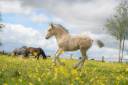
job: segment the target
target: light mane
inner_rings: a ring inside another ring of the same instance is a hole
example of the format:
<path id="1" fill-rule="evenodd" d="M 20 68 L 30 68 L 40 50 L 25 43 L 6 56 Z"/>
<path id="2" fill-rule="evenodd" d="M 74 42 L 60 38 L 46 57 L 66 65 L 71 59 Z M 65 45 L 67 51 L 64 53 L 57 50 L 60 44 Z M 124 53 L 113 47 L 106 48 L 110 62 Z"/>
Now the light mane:
<path id="1" fill-rule="evenodd" d="M 56 27 L 61 29 L 68 33 L 69 33 L 69 32 L 65 27 L 60 24 L 54 24 L 55 27 L 56 25 Z"/>

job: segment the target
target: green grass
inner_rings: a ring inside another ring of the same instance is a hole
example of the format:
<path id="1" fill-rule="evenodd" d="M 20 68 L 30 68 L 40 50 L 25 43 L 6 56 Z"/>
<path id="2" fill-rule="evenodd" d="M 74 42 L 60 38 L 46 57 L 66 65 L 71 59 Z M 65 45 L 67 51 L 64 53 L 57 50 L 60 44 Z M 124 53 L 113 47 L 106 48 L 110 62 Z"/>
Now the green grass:
<path id="1" fill-rule="evenodd" d="M 2 56 L 1 54 L 0 59 L 0 85 L 127 85 L 128 83 L 128 64 L 112 63 L 111 63 L 103 62 L 105 63 L 93 61 L 87 61 L 81 71 L 78 71 L 72 68 L 73 64 L 77 62 L 74 60 L 61 60 L 67 65 L 63 66 L 53 66 L 51 61 L 50 59 L 46 60 L 40 59 L 41 60 L 31 59 L 33 58 L 27 59 L 17 58 L 6 56 Z"/>

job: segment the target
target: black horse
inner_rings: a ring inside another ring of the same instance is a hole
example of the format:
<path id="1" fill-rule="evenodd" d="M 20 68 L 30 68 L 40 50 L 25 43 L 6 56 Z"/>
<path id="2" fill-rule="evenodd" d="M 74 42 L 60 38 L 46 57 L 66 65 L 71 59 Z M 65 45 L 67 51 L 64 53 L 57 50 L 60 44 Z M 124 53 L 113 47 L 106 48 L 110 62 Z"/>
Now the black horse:
<path id="1" fill-rule="evenodd" d="M 42 48 L 38 48 L 31 47 L 27 48 L 27 50 L 28 54 L 32 54 L 30 55 L 35 56 L 35 58 L 39 59 L 40 56 L 44 57 L 42 58 L 44 59 L 48 58 L 47 57 L 45 53 Z"/>

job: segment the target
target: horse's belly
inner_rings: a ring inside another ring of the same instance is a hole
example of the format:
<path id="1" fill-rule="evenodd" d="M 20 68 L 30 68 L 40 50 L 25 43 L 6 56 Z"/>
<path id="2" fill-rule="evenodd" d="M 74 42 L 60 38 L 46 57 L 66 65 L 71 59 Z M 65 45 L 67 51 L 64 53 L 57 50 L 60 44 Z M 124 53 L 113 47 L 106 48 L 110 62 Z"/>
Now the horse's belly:
<path id="1" fill-rule="evenodd" d="M 77 48 L 73 47 L 75 48 L 71 48 L 64 50 L 67 51 L 75 51 L 79 49 Z"/>
<path id="2" fill-rule="evenodd" d="M 72 44 L 68 43 L 65 47 L 64 45 L 64 50 L 67 51 L 75 51 L 79 49 L 79 46 L 76 44 Z"/>

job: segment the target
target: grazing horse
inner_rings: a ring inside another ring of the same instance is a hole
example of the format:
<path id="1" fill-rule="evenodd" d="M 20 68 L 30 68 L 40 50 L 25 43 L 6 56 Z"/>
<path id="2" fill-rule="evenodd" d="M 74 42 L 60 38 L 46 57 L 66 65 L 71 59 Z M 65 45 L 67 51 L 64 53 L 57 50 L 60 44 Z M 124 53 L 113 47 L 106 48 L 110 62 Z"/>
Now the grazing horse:
<path id="1" fill-rule="evenodd" d="M 47 57 L 45 53 L 42 48 L 38 48 L 28 47 L 27 49 L 28 53 L 32 55 L 33 56 L 35 56 L 35 58 L 39 59 L 40 54 L 43 58 L 44 59 L 48 58 Z"/>
<path id="2" fill-rule="evenodd" d="M 63 27 L 62 25 L 58 24 L 50 24 L 49 27 L 47 34 L 45 38 L 48 39 L 53 36 L 55 36 L 55 37 L 57 41 L 58 47 L 59 47 L 54 57 L 53 61 L 55 64 L 60 63 L 58 64 L 62 64 L 64 63 L 60 62 L 59 57 L 63 52 L 64 54 L 64 51 L 71 51 L 80 50 L 80 51 L 82 55 L 82 56 L 78 63 L 75 64 L 74 67 L 75 68 L 81 69 L 85 61 L 86 60 L 88 59 L 87 54 L 86 55 L 88 49 L 92 46 L 93 41 L 90 37 L 86 36 L 71 36 L 68 31 L 68 30 Z M 98 43 L 97 43 L 98 45 L 100 44 Z"/>
<path id="3" fill-rule="evenodd" d="M 16 56 L 19 55 L 23 55 L 25 57 L 29 56 L 28 55 L 28 53 L 26 49 L 27 47 L 24 46 L 20 48 L 15 48 L 12 53 L 12 55 Z"/>
<path id="4" fill-rule="evenodd" d="M 0 25 L 0 29 L 4 27 L 6 26 L 2 24 L 0 24 Z"/>

